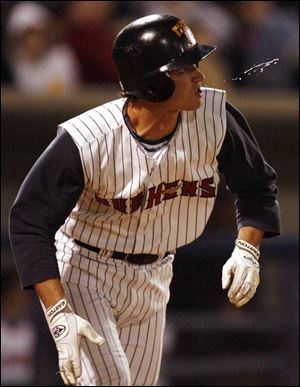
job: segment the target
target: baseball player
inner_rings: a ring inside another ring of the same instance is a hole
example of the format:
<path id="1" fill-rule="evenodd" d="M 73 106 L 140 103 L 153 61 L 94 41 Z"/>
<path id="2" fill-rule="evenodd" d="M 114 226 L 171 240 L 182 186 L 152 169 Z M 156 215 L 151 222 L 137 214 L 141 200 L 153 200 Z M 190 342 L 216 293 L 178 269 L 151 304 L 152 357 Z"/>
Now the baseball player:
<path id="1" fill-rule="evenodd" d="M 223 266 L 222 287 L 227 290 L 230 302 L 240 308 L 255 295 L 259 280 L 259 248 L 262 239 L 280 234 L 279 208 L 277 201 L 276 173 L 265 161 L 246 120 L 238 110 L 227 101 L 225 91 L 201 87 L 204 76 L 197 65 L 216 48 L 197 43 L 189 27 L 179 18 L 168 15 L 151 15 L 130 23 L 116 37 L 113 48 L 113 58 L 122 89 L 123 97 L 92 109 L 59 125 L 58 135 L 38 160 L 23 183 L 11 211 L 10 222 L 11 244 L 23 289 L 35 288 L 57 347 L 60 373 L 66 385 L 155 385 L 159 376 L 166 309 L 172 275 L 172 265 L 176 249 L 193 241 L 201 235 L 211 214 L 217 193 L 220 173 L 225 175 L 229 189 L 236 194 L 236 204 L 238 232 L 232 255 Z"/>

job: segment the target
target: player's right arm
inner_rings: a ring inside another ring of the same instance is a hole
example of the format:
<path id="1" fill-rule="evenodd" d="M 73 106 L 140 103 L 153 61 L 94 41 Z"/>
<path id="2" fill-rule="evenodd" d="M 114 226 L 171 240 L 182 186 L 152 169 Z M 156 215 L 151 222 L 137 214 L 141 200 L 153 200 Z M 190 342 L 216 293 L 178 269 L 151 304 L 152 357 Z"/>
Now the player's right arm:
<path id="1" fill-rule="evenodd" d="M 78 200 L 84 188 L 84 179 L 80 156 L 77 147 L 71 137 L 66 131 L 56 137 L 36 162 L 22 184 L 15 201 L 10 212 L 10 222 L 9 227 L 11 244 L 14 258 L 18 271 L 21 283 L 23 289 L 33 289 L 35 284 L 51 279 L 59 279 L 60 277 L 55 253 L 54 238 L 56 232 L 68 216 Z"/>
<path id="2" fill-rule="evenodd" d="M 105 340 L 95 332 L 90 323 L 74 313 L 67 301 L 62 287 L 55 253 L 54 238 L 56 232 L 68 216 L 78 200 L 84 188 L 84 180 L 80 156 L 77 147 L 68 133 L 63 131 L 49 146 L 35 164 L 27 176 L 22 185 L 10 213 L 10 237 L 12 249 L 22 286 L 25 289 L 35 288 L 42 305 L 48 324 L 58 352 L 60 374 L 67 385 L 76 384 L 76 379 L 81 375 L 80 348 L 80 340 L 83 336 L 97 344 L 102 344 Z"/>

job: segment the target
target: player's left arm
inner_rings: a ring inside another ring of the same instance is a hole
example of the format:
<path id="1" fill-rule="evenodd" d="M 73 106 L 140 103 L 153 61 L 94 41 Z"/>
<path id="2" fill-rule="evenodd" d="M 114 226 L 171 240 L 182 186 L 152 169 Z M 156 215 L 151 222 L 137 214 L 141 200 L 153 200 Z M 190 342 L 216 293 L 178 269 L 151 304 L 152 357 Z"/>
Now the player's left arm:
<path id="1" fill-rule="evenodd" d="M 259 284 L 259 261 L 260 253 L 259 248 L 262 239 L 275 236 L 280 234 L 280 218 L 279 205 L 277 200 L 278 192 L 276 172 L 265 160 L 247 121 L 237 109 L 227 103 L 227 131 L 223 145 L 218 158 L 220 172 L 225 175 L 228 189 L 236 194 L 236 209 L 238 234 L 232 254 L 223 267 L 222 276 L 222 289 L 228 289 L 228 298 L 235 306 L 240 307 L 247 303 L 254 295 Z"/>

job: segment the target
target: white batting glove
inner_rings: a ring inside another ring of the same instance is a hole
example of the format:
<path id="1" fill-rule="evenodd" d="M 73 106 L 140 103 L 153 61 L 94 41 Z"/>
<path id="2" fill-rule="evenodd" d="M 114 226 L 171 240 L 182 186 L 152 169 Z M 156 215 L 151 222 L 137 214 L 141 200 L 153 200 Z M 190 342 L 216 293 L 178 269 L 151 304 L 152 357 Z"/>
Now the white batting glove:
<path id="1" fill-rule="evenodd" d="M 92 327 L 90 323 L 79 316 L 73 313 L 72 309 L 65 299 L 62 299 L 46 311 L 46 316 L 52 336 L 55 342 L 58 353 L 59 367 L 60 373 L 63 380 L 66 385 L 76 385 L 76 379 L 80 377 L 82 371 L 81 367 L 80 352 L 80 343 L 82 337 L 86 337 L 92 342 L 99 345 L 103 344 L 105 341 Z"/>
<path id="2" fill-rule="evenodd" d="M 260 251 L 249 243 L 242 240 L 236 240 L 236 245 L 231 256 L 223 266 L 222 275 L 222 288 L 225 289 L 229 288 L 228 297 L 231 303 L 238 307 L 240 307 L 247 303 L 254 295 L 258 286 L 260 281 L 259 276 L 259 264 L 258 260 L 260 255 Z"/>

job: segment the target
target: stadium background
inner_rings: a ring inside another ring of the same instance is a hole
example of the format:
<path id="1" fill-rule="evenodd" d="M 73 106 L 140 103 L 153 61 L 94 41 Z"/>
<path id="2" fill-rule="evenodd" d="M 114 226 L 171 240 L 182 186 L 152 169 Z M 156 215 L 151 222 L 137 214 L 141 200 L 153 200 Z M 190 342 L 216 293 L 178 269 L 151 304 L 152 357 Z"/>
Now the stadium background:
<path id="1" fill-rule="evenodd" d="M 35 2 L 1 1 L 1 15 L 1 69 L 1 152 L 1 270 L 1 385 L 63 385 L 56 373 L 56 351 L 36 298 L 31 292 L 20 292 L 8 241 L 8 213 L 21 183 L 34 162 L 55 136 L 57 124 L 92 107 L 118 97 L 119 90 L 109 57 L 112 39 L 121 27 L 137 17 L 156 12 L 171 13 L 182 16 L 196 33 L 198 41 L 217 45 L 219 49 L 200 66 L 206 75 L 205 86 L 227 89 L 228 99 L 245 114 L 257 138 L 265 157 L 278 173 L 283 232 L 279 238 L 263 241 L 262 248 L 261 284 L 253 301 L 238 311 L 227 300 L 226 293 L 221 290 L 221 267 L 231 252 L 236 230 L 235 225 L 233 197 L 226 191 L 224 181 L 211 219 L 203 236 L 192 244 L 179 250 L 175 261 L 164 353 L 160 385 L 250 386 L 293 386 L 299 384 L 299 339 L 298 192 L 298 72 L 299 63 L 298 40 L 298 2 L 288 1 L 170 2 L 90 1 L 41 1 Z M 258 64 L 279 58 L 278 64 L 259 68 L 245 76 L 244 71 Z M 48 71 L 38 73 L 30 63 L 39 62 Z"/>

